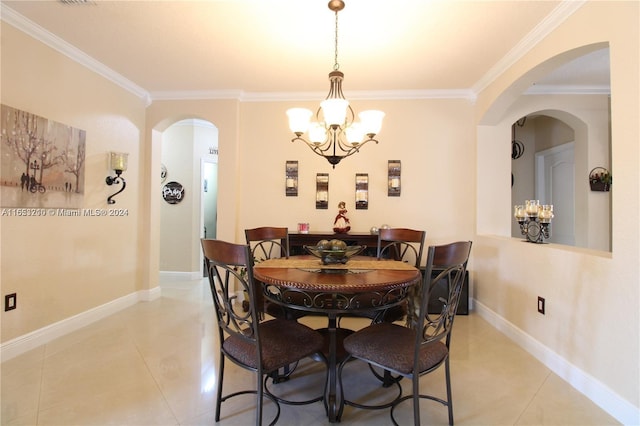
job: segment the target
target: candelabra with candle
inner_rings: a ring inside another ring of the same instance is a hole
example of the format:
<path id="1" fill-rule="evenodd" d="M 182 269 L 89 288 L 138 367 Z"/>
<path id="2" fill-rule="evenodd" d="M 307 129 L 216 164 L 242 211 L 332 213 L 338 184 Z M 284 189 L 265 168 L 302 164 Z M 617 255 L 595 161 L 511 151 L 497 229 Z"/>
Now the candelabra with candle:
<path id="1" fill-rule="evenodd" d="M 127 171 L 128 157 L 128 153 L 111 152 L 109 159 L 110 168 L 114 170 L 116 176 L 106 176 L 106 184 L 110 186 L 114 184 L 122 184 L 121 189 L 108 197 L 107 200 L 108 204 L 114 204 L 116 201 L 112 199 L 116 195 L 122 192 L 126 188 L 126 183 L 125 179 L 121 176 L 123 171 Z"/>
<path id="2" fill-rule="evenodd" d="M 527 242 L 538 243 L 544 243 L 544 240 L 550 238 L 550 225 L 554 216 L 553 211 L 553 205 L 540 205 L 539 200 L 526 200 L 524 205 L 518 205 L 514 206 L 514 215 L 520 226 L 521 232 L 526 238 Z"/>

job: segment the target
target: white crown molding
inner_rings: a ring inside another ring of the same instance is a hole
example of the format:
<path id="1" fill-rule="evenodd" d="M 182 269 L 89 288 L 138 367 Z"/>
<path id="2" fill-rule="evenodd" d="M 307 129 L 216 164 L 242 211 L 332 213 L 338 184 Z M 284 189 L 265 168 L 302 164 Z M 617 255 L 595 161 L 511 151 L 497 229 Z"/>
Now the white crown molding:
<path id="1" fill-rule="evenodd" d="M 0 19 L 38 40 L 142 99 L 147 107 L 153 101 L 176 100 L 198 100 L 227 99 L 245 102 L 304 101 L 322 99 L 327 93 L 309 92 L 247 92 L 240 90 L 214 90 L 192 91 L 149 92 L 60 38 L 24 17 L 4 4 L 0 2 Z M 482 77 L 471 89 L 412 90 L 364 91 L 350 91 L 347 98 L 355 100 L 391 100 L 414 99 L 465 99 L 475 103 L 477 95 L 552 31 L 556 28 L 584 4 L 587 0 L 563 0 L 556 8 Z M 590 94 L 595 92 L 582 88 L 545 87 L 546 92 L 539 92 L 537 88 L 531 88 L 528 94 Z M 598 93 L 603 93 L 600 88 L 591 88 Z"/>
<path id="2" fill-rule="evenodd" d="M 512 66 L 528 52 L 587 2 L 586 0 L 563 0 L 554 10 L 520 41 L 477 82 L 473 86 L 472 90 L 476 95 L 482 91 L 508 69 Z"/>
<path id="3" fill-rule="evenodd" d="M 200 100 L 223 99 L 232 99 L 244 102 L 303 101 L 316 101 L 325 97 L 327 92 L 246 92 L 239 90 L 222 90 L 218 91 L 186 91 L 152 92 L 151 97 L 154 101 L 169 100 Z M 346 95 L 349 100 L 387 100 L 410 99 L 464 99 L 475 102 L 476 97 L 474 92 L 469 89 L 443 89 L 441 90 L 417 90 L 361 91 L 349 91 Z"/>
<path id="4" fill-rule="evenodd" d="M 242 90 L 203 90 L 201 91 L 167 91 L 151 92 L 150 96 L 153 101 L 178 100 L 210 100 L 214 99 L 223 100 L 227 99 L 232 100 L 237 100 L 242 98 L 243 94 Z"/>
<path id="5" fill-rule="evenodd" d="M 0 19 L 39 41 L 59 52 L 96 73 L 142 99 L 147 107 L 151 102 L 151 97 L 147 91 L 93 58 L 83 52 L 77 48 L 16 12 L 12 9 L 4 4 L 0 2 Z"/>

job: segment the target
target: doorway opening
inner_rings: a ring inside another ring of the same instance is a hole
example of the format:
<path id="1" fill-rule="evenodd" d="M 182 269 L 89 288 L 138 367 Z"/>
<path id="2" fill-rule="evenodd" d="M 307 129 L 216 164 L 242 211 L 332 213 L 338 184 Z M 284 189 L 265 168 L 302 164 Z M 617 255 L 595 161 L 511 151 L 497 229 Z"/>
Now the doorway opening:
<path id="1" fill-rule="evenodd" d="M 575 246 L 575 171 L 574 142 L 569 142 L 535 153 L 536 175 L 536 184 L 535 188 L 536 198 L 544 205 L 554 205 L 554 217 L 551 224 L 551 235 L 547 242 Z"/>
<path id="2" fill-rule="evenodd" d="M 209 158 L 201 158 L 201 212 L 200 216 L 202 225 L 203 234 L 203 238 L 208 238 L 213 239 L 217 238 L 217 210 L 218 168 L 217 159 Z M 208 273 L 203 257 L 202 261 L 203 277 L 207 277 Z"/>
<path id="3" fill-rule="evenodd" d="M 200 239 L 206 236 L 212 239 L 217 233 L 217 196 L 218 130 L 211 122 L 193 118 L 178 121 L 167 128 L 162 134 L 162 146 L 161 161 L 162 165 L 161 190 L 167 186 L 183 188 L 180 200 L 167 200 L 161 197 L 160 214 L 160 271 L 177 277 L 191 280 L 201 278 L 204 272 Z"/>

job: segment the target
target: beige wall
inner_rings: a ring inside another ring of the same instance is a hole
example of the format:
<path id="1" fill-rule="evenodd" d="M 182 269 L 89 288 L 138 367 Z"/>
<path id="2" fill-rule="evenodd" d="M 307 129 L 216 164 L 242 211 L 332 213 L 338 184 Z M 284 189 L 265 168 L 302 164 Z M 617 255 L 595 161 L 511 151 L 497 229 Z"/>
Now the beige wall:
<path id="1" fill-rule="evenodd" d="M 48 217 L 42 218 L 2 217 L 0 221 L 1 245 L 1 294 L 17 292 L 17 309 L 1 313 L 3 342 L 60 321 L 140 290 L 140 232 L 138 224 L 141 219 L 140 162 L 139 149 L 143 136 L 145 117 L 145 103 L 126 91 L 4 23 L 2 23 L 1 103 L 86 131 L 86 160 L 84 208 L 108 208 L 106 197 L 117 190 L 104 184 L 106 176 L 113 173 L 108 167 L 108 151 L 129 152 L 129 168 L 123 175 L 127 181 L 127 189 L 115 198 L 116 202 L 112 207 L 127 209 L 127 217 Z"/>
<path id="2" fill-rule="evenodd" d="M 170 127 L 164 132 L 162 144 L 162 162 L 168 170 L 168 176 L 166 182 L 178 182 L 184 187 L 184 198 L 178 204 L 169 204 L 163 201 L 160 202 L 160 271 L 191 271 L 192 265 L 193 238 L 192 231 L 195 226 L 193 214 L 199 211 L 199 188 L 193 185 L 194 174 L 199 174 L 199 168 L 194 170 L 194 131 L 193 126 L 180 125 L 176 124 Z"/>
<path id="3" fill-rule="evenodd" d="M 375 106 L 387 113 L 379 145 L 369 145 L 333 170 L 304 146 L 291 143 L 283 111 L 302 102 L 243 102 L 232 100 L 155 101 L 147 108 L 135 97 L 6 25 L 2 29 L 2 102 L 86 130 L 88 154 L 86 207 L 106 206 L 106 153 L 113 149 L 131 152 L 127 189 L 118 199 L 118 206 L 130 208 L 128 218 L 22 220 L 2 217 L 2 293 L 18 291 L 18 309 L 2 314 L 2 342 L 12 339 L 140 290 L 154 289 L 158 283 L 160 234 L 160 169 L 162 132 L 179 119 L 196 117 L 212 122 L 219 130 L 218 238 L 240 242 L 244 228 L 275 222 L 292 228 L 301 220 L 310 222 L 313 230 L 326 230 L 331 226 L 338 200 L 347 201 L 355 232 L 381 224 L 426 228 L 428 244 L 464 238 L 474 239 L 470 269 L 477 310 L 571 382 L 575 373 L 589 385 L 574 384 L 615 415 L 628 419 L 639 406 L 639 243 L 640 175 L 638 81 L 638 2 L 589 2 L 479 94 L 476 104 L 461 100 L 355 101 L 356 111 Z M 512 84 L 552 56 L 587 44 L 608 42 L 611 47 L 613 170 L 617 177 L 613 191 L 613 244 L 611 253 L 528 244 L 510 236 L 512 213 L 509 181 L 510 167 L 510 126 L 517 118 L 508 109 L 521 93 L 507 93 Z M 370 173 L 370 209 L 357 212 L 353 207 L 354 181 L 356 172 Z M 322 211 L 314 209 L 314 175 L 319 172 L 330 172 L 330 210 Z M 386 198 L 386 161 L 402 160 L 402 197 Z M 284 197 L 284 161 L 300 160 L 300 197 Z M 541 316 L 535 309 L 538 294 L 547 298 L 547 315 Z M 33 248 L 25 242 L 40 241 Z"/>
<path id="4" fill-rule="evenodd" d="M 295 231 L 298 222 L 309 222 L 311 231 L 331 231 L 340 200 L 346 202 L 352 231 L 368 232 L 372 226 L 385 225 L 426 229 L 429 243 L 454 239 L 469 239 L 473 234 L 473 181 L 474 171 L 473 150 L 472 105 L 464 100 L 415 100 L 399 101 L 353 102 L 353 107 L 358 111 L 374 106 L 386 112 L 384 124 L 378 136 L 380 143 L 365 145 L 360 153 L 342 160 L 334 170 L 325 159 L 314 154 L 301 142 L 292 142 L 286 119 L 285 111 L 296 103 L 247 103 L 242 105 L 241 134 L 241 155 L 246 173 L 242 173 L 239 196 L 239 230 L 273 223 Z M 388 160 L 402 160 L 402 192 L 400 197 L 387 197 Z M 285 160 L 299 160 L 299 197 L 285 197 Z M 369 173 L 369 209 L 355 210 L 355 173 Z M 321 210 L 315 209 L 316 173 L 329 173 L 329 209 Z M 260 215 L 255 215 L 256 207 L 260 207 Z"/>
<path id="5" fill-rule="evenodd" d="M 481 314 L 493 320 L 511 335 L 527 343 L 530 350 L 546 360 L 561 376 L 584 389 L 596 384 L 611 390 L 611 394 L 600 394 L 594 398 L 605 405 L 615 396 L 626 402 L 616 406 L 617 413 L 627 413 L 626 421 L 638 420 L 639 394 L 639 296 L 640 222 L 638 218 L 640 174 L 638 170 L 639 158 L 639 71 L 638 20 L 640 2 L 589 2 L 480 94 L 476 111 L 478 124 L 478 232 L 473 250 L 474 260 L 475 295 Z M 501 143 L 502 135 L 510 135 L 510 125 L 523 114 L 513 114 L 509 107 L 519 93 L 508 93 L 508 87 L 523 87 L 516 81 L 537 65 L 558 54 L 585 45 L 609 41 L 611 50 L 612 170 L 617 179 L 611 193 L 613 209 L 612 252 L 591 251 L 563 246 L 527 244 L 509 237 L 510 189 L 507 184 L 510 162 L 502 154 L 509 148 Z M 547 312 L 544 317 L 536 312 L 537 295 L 546 298 Z"/>
<path id="6" fill-rule="evenodd" d="M 166 101 L 150 105 L 148 126 L 154 123 L 170 123 L 185 116 L 184 111 L 193 111 L 192 115 L 212 122 L 219 130 L 219 169 L 218 238 L 244 242 L 244 229 L 269 224 L 288 227 L 292 232 L 300 221 L 310 222 L 311 231 L 327 231 L 331 229 L 339 201 L 346 201 L 353 232 L 368 232 L 371 227 L 385 224 L 426 229 L 428 242 L 434 243 L 456 239 L 470 239 L 473 234 L 473 194 L 474 154 L 472 121 L 473 105 L 465 100 L 429 100 L 354 102 L 356 111 L 376 106 L 386 112 L 385 122 L 379 136 L 380 144 L 368 144 L 356 155 L 343 160 L 335 169 L 324 159 L 315 155 L 301 142 L 292 143 L 286 119 L 285 109 L 304 104 L 293 102 L 248 102 L 239 105 L 238 117 L 234 115 L 231 101 L 210 100 L 206 101 Z M 402 197 L 387 197 L 387 160 L 402 160 Z M 286 197 L 284 189 L 285 164 L 287 160 L 299 160 L 299 197 Z M 355 173 L 369 173 L 369 210 L 355 210 Z M 315 177 L 317 173 L 329 173 L 329 210 L 315 210 Z M 239 116 L 239 129 L 235 135 L 230 132 Z"/>

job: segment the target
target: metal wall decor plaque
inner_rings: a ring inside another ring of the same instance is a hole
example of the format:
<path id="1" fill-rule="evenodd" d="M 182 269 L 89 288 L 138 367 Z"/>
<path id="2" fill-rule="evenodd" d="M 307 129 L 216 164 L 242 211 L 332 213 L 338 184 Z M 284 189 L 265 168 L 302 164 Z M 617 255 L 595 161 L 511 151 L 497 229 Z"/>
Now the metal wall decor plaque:
<path id="1" fill-rule="evenodd" d="M 173 181 L 164 185 L 162 189 L 162 194 L 163 198 L 167 203 L 172 204 L 177 204 L 181 202 L 184 198 L 184 193 L 185 191 L 183 186 L 177 182 Z"/>

